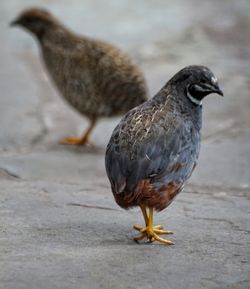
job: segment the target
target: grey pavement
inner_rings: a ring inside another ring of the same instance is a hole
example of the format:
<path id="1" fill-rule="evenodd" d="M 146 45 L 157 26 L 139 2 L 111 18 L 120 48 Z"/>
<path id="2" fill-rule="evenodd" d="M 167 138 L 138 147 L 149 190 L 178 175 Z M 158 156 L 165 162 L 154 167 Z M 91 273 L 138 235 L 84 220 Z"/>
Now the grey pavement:
<path id="1" fill-rule="evenodd" d="M 225 0 L 130 1 L 126 0 L 110 1 L 75 1 L 57 0 L 51 1 L 12 0 L 0 2 L 0 225 L 0 289 L 47 289 L 114 288 L 173 289 L 224 288 L 237 289 L 250 288 L 250 96 L 250 4 L 248 0 L 235 1 Z M 204 101 L 204 120 L 202 148 L 199 163 L 189 183 L 169 208 L 156 215 L 155 221 L 174 231 L 174 235 L 169 237 L 176 245 L 170 246 L 154 243 L 136 244 L 133 240 L 134 232 L 131 225 L 142 224 L 142 216 L 138 209 L 126 211 L 118 207 L 113 198 L 104 168 L 104 157 L 105 147 L 112 131 L 119 119 L 101 120 L 92 136 L 96 148 L 76 148 L 59 145 L 58 141 L 67 135 L 81 134 L 88 122 L 65 104 L 49 80 L 41 62 L 37 45 L 30 35 L 19 29 L 9 29 L 8 24 L 23 8 L 36 5 L 48 8 L 72 29 L 80 33 L 108 40 L 130 53 L 144 70 L 152 96 L 176 72 L 184 66 L 191 64 L 203 64 L 209 66 L 218 77 L 225 94 L 224 99 L 213 95 Z"/>

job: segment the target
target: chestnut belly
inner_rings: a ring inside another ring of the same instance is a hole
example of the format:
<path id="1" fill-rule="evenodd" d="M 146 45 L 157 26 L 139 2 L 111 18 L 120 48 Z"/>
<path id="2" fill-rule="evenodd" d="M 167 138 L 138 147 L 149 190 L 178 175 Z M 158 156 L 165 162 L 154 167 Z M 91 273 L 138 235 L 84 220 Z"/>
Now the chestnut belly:
<path id="1" fill-rule="evenodd" d="M 124 191 L 124 192 L 118 194 L 113 191 L 114 196 L 117 204 L 123 208 L 127 209 L 133 207 L 142 205 L 153 208 L 158 211 L 165 209 L 173 201 L 175 197 L 183 188 L 183 183 L 170 182 L 161 186 L 157 188 L 148 180 L 141 180 L 138 184 L 134 190 L 129 192 Z"/>

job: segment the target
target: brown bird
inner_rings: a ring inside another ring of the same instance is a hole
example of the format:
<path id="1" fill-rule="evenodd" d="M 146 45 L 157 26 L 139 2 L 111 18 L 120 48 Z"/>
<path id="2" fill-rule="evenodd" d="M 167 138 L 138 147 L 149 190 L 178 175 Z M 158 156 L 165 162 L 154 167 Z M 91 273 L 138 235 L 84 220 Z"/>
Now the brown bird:
<path id="1" fill-rule="evenodd" d="M 106 153 L 106 170 L 116 202 L 122 207 L 126 209 L 136 206 L 140 206 L 145 220 L 145 227 L 135 226 L 133 227 L 142 233 L 134 240 L 140 240 L 145 237 L 152 241 L 156 240 L 171 245 L 171 241 L 159 237 L 158 234 L 171 234 L 171 231 L 162 230 L 162 226 L 153 226 L 153 210 L 160 211 L 169 206 L 177 194 L 182 190 L 185 183 L 192 173 L 197 163 L 200 147 L 202 115 L 202 99 L 212 93 L 223 94 L 218 85 L 217 80 L 211 70 L 203 66 L 188 66 L 176 74 L 154 97 L 128 112 L 122 119 L 112 134 Z M 146 209 L 149 208 L 149 216 Z"/>
<path id="2" fill-rule="evenodd" d="M 40 45 L 42 57 L 49 73 L 56 86 L 66 100 L 70 104 L 78 111 L 89 119 L 90 123 L 88 128 L 81 138 L 70 137 L 61 141 L 66 144 L 77 144 L 81 145 L 89 142 L 89 136 L 99 118 L 104 117 L 111 117 L 125 114 L 130 109 L 144 102 L 147 98 L 147 89 L 144 77 L 139 68 L 132 62 L 130 58 L 119 49 L 108 43 L 87 37 L 81 37 L 70 31 L 66 28 L 46 10 L 35 8 L 25 11 L 15 20 L 10 25 L 19 25 L 35 35 Z"/>

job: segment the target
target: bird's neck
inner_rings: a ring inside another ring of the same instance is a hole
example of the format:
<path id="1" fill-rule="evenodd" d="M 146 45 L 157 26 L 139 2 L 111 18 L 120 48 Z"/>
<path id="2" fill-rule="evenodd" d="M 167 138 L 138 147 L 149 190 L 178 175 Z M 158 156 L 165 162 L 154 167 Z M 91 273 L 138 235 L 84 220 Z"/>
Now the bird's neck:
<path id="1" fill-rule="evenodd" d="M 39 38 L 38 36 L 39 41 L 42 46 L 60 46 L 60 47 L 65 49 L 69 49 L 69 50 L 74 48 L 76 44 L 76 36 L 64 27 L 61 25 L 56 25 L 50 29 L 46 29 L 43 34 Z"/>
<path id="2" fill-rule="evenodd" d="M 165 87 L 153 98 L 152 99 L 152 105 L 157 107 L 158 110 L 166 111 L 166 114 L 170 109 L 174 114 L 178 114 L 188 121 L 191 121 L 197 130 L 199 131 L 201 130 L 202 122 L 202 106 L 200 105 L 196 105 L 193 103 L 182 93 L 173 88 Z"/>

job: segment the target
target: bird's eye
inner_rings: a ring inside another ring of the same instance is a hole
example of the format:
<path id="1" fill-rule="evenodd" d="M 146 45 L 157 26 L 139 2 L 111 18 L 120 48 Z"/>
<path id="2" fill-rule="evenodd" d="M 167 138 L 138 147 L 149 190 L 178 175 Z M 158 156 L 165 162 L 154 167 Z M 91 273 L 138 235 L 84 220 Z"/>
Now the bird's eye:
<path id="1" fill-rule="evenodd" d="M 25 22 L 29 24 L 33 22 L 33 19 L 31 18 L 27 18 L 26 17 Z"/>
<path id="2" fill-rule="evenodd" d="M 206 83 L 207 82 L 206 79 L 201 79 L 200 82 L 202 83 Z"/>

